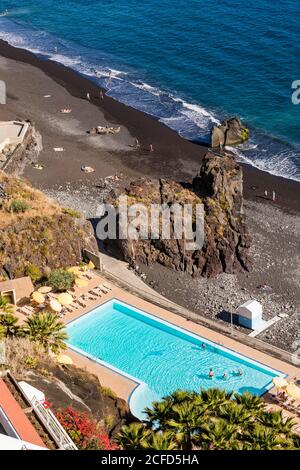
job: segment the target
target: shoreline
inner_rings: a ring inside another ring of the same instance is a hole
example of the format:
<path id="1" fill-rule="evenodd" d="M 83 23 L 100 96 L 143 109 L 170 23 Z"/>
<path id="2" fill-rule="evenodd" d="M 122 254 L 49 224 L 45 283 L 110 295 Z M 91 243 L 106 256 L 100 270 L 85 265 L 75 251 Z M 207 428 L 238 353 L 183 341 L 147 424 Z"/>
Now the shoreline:
<path id="1" fill-rule="evenodd" d="M 142 144 L 142 154 L 130 148 L 130 155 L 126 160 L 123 166 L 133 173 L 151 177 L 173 178 L 182 181 L 190 180 L 200 168 L 201 160 L 207 150 L 207 146 L 186 140 L 177 133 L 153 117 L 135 109 L 125 105 L 106 95 L 102 101 L 100 97 L 100 87 L 93 83 L 90 79 L 63 65 L 49 60 L 40 59 L 34 54 L 29 51 L 11 46 L 6 42 L 0 39 L 0 56 L 20 62 L 31 65 L 41 70 L 49 77 L 68 91 L 73 97 L 82 99 L 86 102 L 86 94 L 90 93 L 91 103 L 101 110 L 104 114 L 105 119 L 112 123 L 124 126 L 129 132 L 133 139 L 137 137 Z M 290 212 L 298 213 L 300 209 L 300 182 L 269 174 L 245 163 L 241 163 L 244 174 L 244 197 L 251 200 L 269 203 L 273 206 L 280 207 Z M 275 203 L 264 197 L 265 190 L 269 194 L 276 193 L 276 199 Z M 155 150 L 149 159 L 148 147 L 152 143 Z"/>
<path id="2" fill-rule="evenodd" d="M 180 182 L 190 181 L 200 169 L 201 157 L 208 149 L 182 139 L 178 134 L 147 115 L 132 109 L 108 97 L 100 101 L 99 89 L 95 87 L 92 93 L 89 80 L 58 64 L 38 60 L 32 54 L 7 47 L 11 54 L 29 57 L 33 64 L 25 60 L 8 59 L 0 56 L 0 78 L 7 83 L 7 106 L 0 106 L 0 120 L 31 119 L 41 137 L 42 148 L 37 161 L 44 168 L 41 172 L 28 163 L 21 175 L 63 207 L 68 207 L 81 213 L 96 226 L 98 205 L 114 187 L 116 176 L 135 177 L 144 176 L 175 179 Z M 269 343 L 290 351 L 297 337 L 298 326 L 296 314 L 299 308 L 299 247 L 300 219 L 299 215 L 300 185 L 244 166 L 246 199 L 244 206 L 248 227 L 253 239 L 251 257 L 254 261 L 254 269 L 250 272 L 242 272 L 235 275 L 223 274 L 214 279 L 192 278 L 185 273 L 164 269 L 159 265 L 147 267 L 141 266 L 137 273 L 144 283 L 166 298 L 216 323 L 223 323 L 230 312 L 235 313 L 238 306 L 253 297 L 261 302 L 264 310 L 264 319 L 269 320 L 283 311 L 287 316 L 259 336 Z M 87 134 L 87 130 L 97 125 L 117 125 L 121 125 L 121 132 L 114 136 L 95 136 Z M 155 151 L 150 154 L 143 140 L 141 150 L 134 149 L 134 138 L 141 135 L 136 132 L 144 132 L 145 138 L 151 138 L 155 144 Z M 268 181 L 273 181 L 270 191 L 274 190 L 282 196 L 275 203 L 269 202 L 263 196 Z M 118 262 L 107 251 L 106 263 L 109 267 Z M 82 164 L 93 167 L 96 172 L 87 174 L 81 171 Z M 264 284 L 272 287 L 272 294 L 266 294 L 258 288 Z M 98 97 L 94 104 L 85 99 L 87 90 L 94 96 Z M 61 114 L 61 109 L 67 107 L 72 109 L 71 114 Z M 65 87 L 65 83 L 75 90 L 73 94 Z M 114 110 L 125 115 L 121 121 Z M 62 147 L 64 152 L 55 152 L 54 147 Z M 248 177 L 251 172 L 253 179 Z"/>

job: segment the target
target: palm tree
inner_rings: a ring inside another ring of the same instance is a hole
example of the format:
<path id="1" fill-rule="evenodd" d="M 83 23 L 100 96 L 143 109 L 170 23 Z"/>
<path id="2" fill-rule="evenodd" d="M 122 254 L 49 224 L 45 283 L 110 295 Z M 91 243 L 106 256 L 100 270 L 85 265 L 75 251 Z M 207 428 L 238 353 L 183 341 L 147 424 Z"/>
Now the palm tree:
<path id="1" fill-rule="evenodd" d="M 232 396 L 232 392 L 227 392 L 223 390 L 216 388 L 211 388 L 207 390 L 201 390 L 200 394 L 195 398 L 195 404 L 201 405 L 201 406 L 206 408 L 210 412 L 217 412 L 220 407 L 230 402 Z"/>
<path id="2" fill-rule="evenodd" d="M 242 406 L 253 414 L 253 416 L 256 415 L 260 414 L 266 404 L 264 400 L 261 398 L 246 391 L 241 395 L 237 393 L 234 396 L 236 403 L 242 405 Z"/>
<path id="3" fill-rule="evenodd" d="M 202 425 L 200 432 L 194 436 L 195 441 L 198 446 L 205 449 L 215 450 L 218 449 L 222 450 L 231 449 L 236 442 L 238 427 L 237 425 L 229 424 L 224 420 L 220 419 L 216 420 L 212 419 L 203 426 Z"/>
<path id="4" fill-rule="evenodd" d="M 145 427 L 142 423 L 132 423 L 128 426 L 122 426 L 118 436 L 117 441 L 121 448 L 125 450 L 137 450 L 142 449 L 146 444 L 147 446 L 147 441 L 151 433 L 151 431 Z"/>
<path id="5" fill-rule="evenodd" d="M 67 339 L 67 335 L 64 330 L 65 326 L 59 319 L 59 318 L 56 314 L 49 312 L 42 313 L 36 314 L 26 319 L 24 329 L 24 333 L 29 336 L 32 341 L 35 341 L 40 344 L 48 351 L 50 350 L 56 353 L 60 350 L 66 348 L 65 342 L 63 342 Z"/>
<path id="6" fill-rule="evenodd" d="M 219 414 L 219 416 L 225 420 L 230 424 L 234 424 L 239 425 L 246 424 L 251 419 L 252 415 L 251 411 L 248 410 L 241 405 L 239 405 L 233 402 L 232 402 L 220 407 Z"/>
<path id="7" fill-rule="evenodd" d="M 267 427 L 265 427 L 255 423 L 248 431 L 246 431 L 243 437 L 247 442 L 251 444 L 252 450 L 279 450 L 285 448 L 289 448 L 291 444 L 287 439 L 280 436 L 277 431 Z"/>
<path id="8" fill-rule="evenodd" d="M 300 449 L 300 434 L 294 434 L 290 437 L 292 437 L 292 445 L 294 449 Z"/>
<path id="9" fill-rule="evenodd" d="M 21 333 L 21 329 L 19 325 L 17 325 L 18 321 L 17 317 L 9 313 L 5 313 L 0 315 L 0 324 L 3 328 L 3 330 L 4 336 L 9 337 L 17 336 Z"/>
<path id="10" fill-rule="evenodd" d="M 165 398 L 166 400 L 171 401 L 175 404 L 177 403 L 181 403 L 186 401 L 190 402 L 194 400 L 197 395 L 197 393 L 189 391 L 187 391 L 179 389 L 174 392 L 169 396 Z"/>
<path id="11" fill-rule="evenodd" d="M 13 313 L 13 306 L 12 306 L 7 298 L 0 294 L 0 314 Z"/>
<path id="12" fill-rule="evenodd" d="M 265 410 L 265 404 L 264 400 L 247 392 L 241 395 L 229 393 L 225 391 L 216 389 L 210 389 L 199 393 L 193 392 L 185 392 L 180 390 L 166 397 L 160 402 L 155 402 L 152 409 L 148 408 L 146 412 L 147 416 L 144 425 L 139 424 L 137 429 L 143 433 L 141 443 L 136 431 L 133 437 L 132 429 L 124 427 L 122 433 L 136 443 L 130 448 L 153 448 L 159 450 L 166 450 L 170 446 L 180 450 L 190 450 L 194 448 L 213 449 L 258 450 L 295 449 L 300 447 L 300 439 L 291 432 L 294 424 L 292 418 L 284 419 L 281 412 L 269 413 Z M 145 429 L 150 433 L 145 436 Z"/>
<path id="13" fill-rule="evenodd" d="M 173 438 L 171 434 L 166 432 L 163 433 L 159 432 L 151 432 L 143 445 L 144 450 L 145 449 L 149 449 L 160 450 L 169 451 L 173 450 L 178 449 L 177 443 Z"/>
<path id="14" fill-rule="evenodd" d="M 275 411 L 273 412 L 262 412 L 258 417 L 258 421 L 266 427 L 269 427 L 278 432 L 284 434 L 289 435 L 292 429 L 296 422 L 291 418 L 284 418 L 282 412 L 283 411 Z"/>
<path id="15" fill-rule="evenodd" d="M 145 413 L 147 416 L 147 420 L 149 424 L 157 429 L 162 431 L 166 429 L 168 419 L 170 419 L 170 413 L 172 413 L 172 407 L 173 403 L 168 396 L 160 402 L 155 402 L 152 404 L 152 408 L 146 408 Z"/>
<path id="16" fill-rule="evenodd" d="M 204 411 L 196 408 L 193 402 L 184 402 L 177 404 L 173 405 L 172 410 L 172 418 L 167 421 L 167 425 L 170 432 L 178 442 L 182 450 L 191 450 L 193 447 L 193 437 L 196 431 L 203 423 L 203 419 Z"/>

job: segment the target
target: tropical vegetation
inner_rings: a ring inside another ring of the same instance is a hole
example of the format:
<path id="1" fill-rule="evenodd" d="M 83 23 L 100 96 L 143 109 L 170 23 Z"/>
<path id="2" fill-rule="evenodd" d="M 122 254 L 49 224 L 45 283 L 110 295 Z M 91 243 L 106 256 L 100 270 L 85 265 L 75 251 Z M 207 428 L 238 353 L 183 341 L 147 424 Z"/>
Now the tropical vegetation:
<path id="1" fill-rule="evenodd" d="M 18 318 L 12 314 L 10 313 L 2 313 L 4 314 L 0 314 L 0 325 L 2 328 L 2 332 L 3 336 L 7 337 L 11 337 L 18 336 L 22 334 L 22 329 L 18 324 Z"/>
<path id="2" fill-rule="evenodd" d="M 122 427 L 117 437 L 117 441 L 121 449 L 132 450 L 145 449 L 168 450 L 190 450 L 194 449 L 213 450 L 275 450 L 300 449 L 299 435 L 294 434 L 292 430 L 294 423 L 291 418 L 284 418 L 281 411 L 267 411 L 265 407 L 266 403 L 262 398 L 255 396 L 248 392 L 242 394 L 232 393 L 213 388 L 198 393 L 179 390 L 157 402 L 154 402 L 151 408 L 146 408 L 144 422 L 134 423 Z"/>
<path id="3" fill-rule="evenodd" d="M 86 412 L 76 410 L 70 406 L 65 409 L 60 409 L 55 412 L 56 416 L 79 450 L 117 450 L 117 445 L 111 443 L 108 435 L 101 424 L 99 423 L 91 416 Z"/>
<path id="4" fill-rule="evenodd" d="M 28 336 L 32 340 L 43 346 L 46 351 L 51 351 L 55 353 L 62 349 L 66 349 L 65 340 L 67 339 L 67 335 L 65 331 L 65 325 L 59 318 L 57 314 L 45 311 L 45 312 L 33 315 L 27 318 L 23 328 L 24 334 Z"/>
<path id="5" fill-rule="evenodd" d="M 64 269 L 56 269 L 51 272 L 51 273 L 47 282 L 48 285 L 52 287 L 52 289 L 56 292 L 63 292 L 69 290 L 73 287 L 74 283 L 74 275 L 70 272 Z"/>
<path id="6" fill-rule="evenodd" d="M 0 314 L 12 313 L 13 312 L 13 308 L 8 299 L 4 296 L 0 294 Z"/>
<path id="7" fill-rule="evenodd" d="M 47 352 L 53 351 L 52 352 L 57 353 L 61 350 L 66 349 L 65 341 L 67 337 L 64 323 L 59 318 L 57 314 L 46 311 L 34 314 L 26 319 L 22 325 L 18 325 L 18 318 L 10 313 L 0 314 L 0 337 L 10 338 L 21 337 L 26 337 L 37 345 L 42 347 Z"/>

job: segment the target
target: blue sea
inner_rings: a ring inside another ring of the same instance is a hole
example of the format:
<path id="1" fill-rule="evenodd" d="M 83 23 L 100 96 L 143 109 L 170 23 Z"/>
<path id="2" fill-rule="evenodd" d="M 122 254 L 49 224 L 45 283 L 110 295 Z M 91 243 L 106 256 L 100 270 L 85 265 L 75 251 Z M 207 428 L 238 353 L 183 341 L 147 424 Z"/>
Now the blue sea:
<path id="1" fill-rule="evenodd" d="M 13 45 L 28 49 L 43 57 L 65 64 L 88 76 L 106 88 L 109 95 L 120 101 L 154 116 L 186 138 L 208 142 L 210 126 L 226 117 L 239 115 L 251 129 L 251 141 L 234 150 L 240 159 L 271 173 L 300 181 L 300 106 L 292 103 L 292 82 L 300 79 L 300 0 L 159 0 L 0 0 L 0 37 Z"/>

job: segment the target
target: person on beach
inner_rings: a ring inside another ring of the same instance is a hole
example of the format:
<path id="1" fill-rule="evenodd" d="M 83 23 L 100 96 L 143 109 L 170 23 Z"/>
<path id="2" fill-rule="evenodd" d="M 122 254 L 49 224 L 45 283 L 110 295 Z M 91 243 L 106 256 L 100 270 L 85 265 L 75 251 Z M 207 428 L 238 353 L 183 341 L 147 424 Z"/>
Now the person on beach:
<path id="1" fill-rule="evenodd" d="M 135 147 L 136 149 L 140 149 L 140 144 L 138 139 L 136 137 L 135 140 Z"/>
<path id="2" fill-rule="evenodd" d="M 155 151 L 154 150 L 153 144 L 150 144 L 149 149 L 149 150 L 151 153 Z"/>
<path id="3" fill-rule="evenodd" d="M 100 100 L 103 100 L 104 98 L 104 94 L 102 90 L 101 90 L 99 94 L 100 96 Z"/>
<path id="4" fill-rule="evenodd" d="M 211 380 L 214 376 L 214 372 L 212 368 L 211 367 L 208 375 L 208 376 Z"/>
<path id="5" fill-rule="evenodd" d="M 90 101 L 90 94 L 88 91 L 86 96 L 88 101 Z"/>

